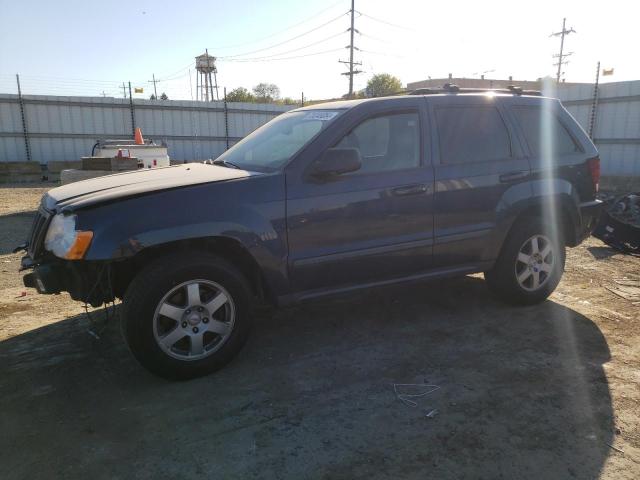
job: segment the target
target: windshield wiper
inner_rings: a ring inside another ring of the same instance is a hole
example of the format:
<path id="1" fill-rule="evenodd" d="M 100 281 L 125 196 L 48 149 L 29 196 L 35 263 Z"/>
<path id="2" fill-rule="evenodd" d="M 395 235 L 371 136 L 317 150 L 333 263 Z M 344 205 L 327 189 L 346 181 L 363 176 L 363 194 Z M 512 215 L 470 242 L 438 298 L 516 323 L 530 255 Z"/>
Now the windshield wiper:
<path id="1" fill-rule="evenodd" d="M 241 169 L 239 166 L 223 159 L 217 159 L 212 162 L 215 165 L 220 165 L 229 168 Z"/>

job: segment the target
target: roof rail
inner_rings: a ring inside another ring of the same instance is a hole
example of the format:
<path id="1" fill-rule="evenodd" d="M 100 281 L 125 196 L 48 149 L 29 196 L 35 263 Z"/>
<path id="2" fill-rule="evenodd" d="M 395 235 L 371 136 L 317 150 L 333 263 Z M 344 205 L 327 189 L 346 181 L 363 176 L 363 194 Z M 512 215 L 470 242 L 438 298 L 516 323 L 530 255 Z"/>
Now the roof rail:
<path id="1" fill-rule="evenodd" d="M 451 93 L 486 93 L 490 92 L 499 93 L 511 94 L 520 96 L 524 95 L 541 96 L 541 92 L 537 90 L 525 90 L 521 87 L 513 85 L 509 85 L 505 88 L 461 88 L 454 84 L 446 83 L 440 88 L 421 88 L 406 92 L 408 95 L 425 95 Z"/>

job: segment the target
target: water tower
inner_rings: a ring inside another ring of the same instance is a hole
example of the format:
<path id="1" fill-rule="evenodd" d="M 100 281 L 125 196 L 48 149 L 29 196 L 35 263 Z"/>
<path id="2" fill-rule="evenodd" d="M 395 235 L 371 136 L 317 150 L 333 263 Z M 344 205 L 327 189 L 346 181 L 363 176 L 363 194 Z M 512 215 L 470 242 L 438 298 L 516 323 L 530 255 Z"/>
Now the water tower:
<path id="1" fill-rule="evenodd" d="M 196 77 L 196 100 L 209 101 L 214 101 L 214 87 L 215 89 L 215 99 L 219 99 L 218 93 L 217 76 L 216 78 L 217 70 L 215 63 L 216 58 L 208 54 L 208 49 L 205 53 L 195 58 L 196 63 L 195 64 L 198 74 Z"/>

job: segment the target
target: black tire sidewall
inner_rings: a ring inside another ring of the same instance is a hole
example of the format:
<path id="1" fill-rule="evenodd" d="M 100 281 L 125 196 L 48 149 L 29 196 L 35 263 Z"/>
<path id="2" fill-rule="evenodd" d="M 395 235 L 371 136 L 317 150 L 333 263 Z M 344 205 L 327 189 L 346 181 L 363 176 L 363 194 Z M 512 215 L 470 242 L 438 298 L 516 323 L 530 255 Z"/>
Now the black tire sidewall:
<path id="1" fill-rule="evenodd" d="M 545 299 L 554 291 L 561 279 L 564 270 L 565 260 L 565 245 L 560 232 L 538 219 L 529 219 L 519 222 L 513 227 L 506 241 L 493 269 L 485 273 L 485 277 L 492 292 L 499 298 L 507 303 L 521 305 L 529 305 L 541 302 Z M 535 235 L 545 235 L 553 244 L 553 251 L 556 256 L 552 273 L 540 289 L 534 291 L 524 290 L 517 280 L 515 273 L 516 258 L 524 242 Z"/>
<path id="2" fill-rule="evenodd" d="M 123 301 L 123 331 L 128 345 L 134 356 L 145 368 L 162 377 L 170 379 L 188 379 L 208 374 L 227 364 L 243 346 L 250 330 L 252 313 L 250 290 L 246 281 L 235 268 L 217 257 L 206 254 L 188 254 L 172 256 L 160 259 L 147 267 L 131 282 Z M 210 280 L 219 284 L 226 289 L 234 302 L 235 312 L 234 326 L 231 335 L 220 349 L 203 359 L 188 361 L 176 359 L 166 354 L 157 343 L 153 330 L 153 319 L 157 306 L 166 293 L 179 284 L 196 279 Z"/>

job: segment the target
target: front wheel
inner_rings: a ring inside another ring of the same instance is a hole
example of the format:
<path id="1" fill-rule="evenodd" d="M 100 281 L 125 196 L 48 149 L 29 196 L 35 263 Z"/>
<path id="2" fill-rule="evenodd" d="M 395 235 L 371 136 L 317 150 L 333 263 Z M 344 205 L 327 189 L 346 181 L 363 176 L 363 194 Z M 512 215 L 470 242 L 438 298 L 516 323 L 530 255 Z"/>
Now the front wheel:
<path id="1" fill-rule="evenodd" d="M 506 241 L 493 269 L 485 273 L 485 278 L 490 289 L 498 298 L 510 304 L 527 305 L 538 303 L 546 299 L 556 288 L 562 276 L 565 260 L 565 249 L 560 232 L 546 225 L 540 219 L 525 219 L 516 224 Z"/>
<path id="2" fill-rule="evenodd" d="M 228 363 L 244 344 L 248 335 L 251 321 L 251 294 L 249 286 L 239 271 L 223 260 L 207 253 L 173 254 L 160 258 L 141 271 L 131 283 L 123 299 L 122 316 L 124 336 L 132 352 L 138 361 L 151 372 L 168 379 L 188 379 L 211 373 Z"/>

